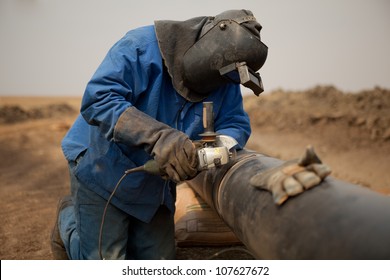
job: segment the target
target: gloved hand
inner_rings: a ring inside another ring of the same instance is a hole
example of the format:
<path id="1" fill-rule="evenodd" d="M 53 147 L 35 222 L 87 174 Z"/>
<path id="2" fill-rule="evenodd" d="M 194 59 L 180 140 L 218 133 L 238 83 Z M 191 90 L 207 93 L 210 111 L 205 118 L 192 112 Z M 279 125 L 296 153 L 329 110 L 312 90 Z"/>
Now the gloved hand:
<path id="1" fill-rule="evenodd" d="M 288 198 L 288 197 L 297 195 L 303 192 L 304 190 L 309 189 L 317 185 L 327 176 L 331 173 L 331 169 L 321 161 L 314 151 L 313 147 L 309 146 L 306 150 L 302 157 L 298 160 L 287 162 L 280 166 L 276 167 L 255 175 L 251 178 L 250 183 L 254 187 L 270 191 L 272 194 L 274 202 L 278 205 L 283 204 Z"/>
<path id="2" fill-rule="evenodd" d="M 114 141 L 123 143 L 128 145 L 141 147 L 151 155 L 156 161 L 162 174 L 163 178 L 172 180 L 178 182 L 192 178 L 196 176 L 198 172 L 197 168 L 198 164 L 198 160 L 196 148 L 187 135 L 171 127 L 152 118 L 148 115 L 140 111 L 134 107 L 129 107 L 119 118 L 114 129 Z"/>

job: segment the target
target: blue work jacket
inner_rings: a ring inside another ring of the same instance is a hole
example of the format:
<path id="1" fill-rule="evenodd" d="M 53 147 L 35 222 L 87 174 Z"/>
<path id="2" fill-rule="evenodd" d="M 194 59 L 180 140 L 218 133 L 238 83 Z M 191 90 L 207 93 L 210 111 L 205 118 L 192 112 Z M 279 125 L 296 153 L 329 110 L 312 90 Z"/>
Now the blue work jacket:
<path id="1" fill-rule="evenodd" d="M 193 103 L 188 101 L 176 92 L 172 85 L 172 80 L 164 66 L 153 26 L 147 26 L 130 31 L 112 47 L 87 85 L 81 104 L 81 113 L 62 141 L 62 149 L 67 160 L 78 162 L 73 171 L 78 179 L 91 190 L 107 200 L 118 181 L 127 169 L 142 165 L 151 158 L 141 147 L 127 146 L 113 140 L 113 132 L 118 118 L 128 107 L 133 106 L 157 120 L 185 133 L 193 140 L 200 139 L 199 134 L 203 132 L 202 117 L 202 102 Z M 129 175 L 123 180 L 110 203 L 129 214 L 145 222 L 149 222 L 161 204 L 165 204 L 173 213 L 175 207 L 175 183 L 143 172 L 137 172 Z M 215 130 L 220 134 L 229 135 L 237 140 L 242 149 L 250 136 L 250 125 L 248 116 L 243 109 L 242 97 L 239 85 L 229 84 L 211 93 L 204 101 L 214 101 Z"/>

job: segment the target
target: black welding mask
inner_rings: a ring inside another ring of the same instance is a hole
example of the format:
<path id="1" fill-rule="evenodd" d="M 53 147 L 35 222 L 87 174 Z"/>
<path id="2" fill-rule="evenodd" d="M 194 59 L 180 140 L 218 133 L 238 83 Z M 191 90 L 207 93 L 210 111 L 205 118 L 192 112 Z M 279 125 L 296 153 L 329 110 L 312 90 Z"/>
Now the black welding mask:
<path id="1" fill-rule="evenodd" d="M 201 95 L 206 95 L 211 91 L 227 83 L 231 82 L 244 85 L 249 88 L 257 95 L 264 91 L 260 75 L 256 72 L 264 65 L 267 55 L 268 49 L 266 45 L 261 41 L 260 36 L 261 25 L 255 19 L 251 12 L 244 10 L 231 10 L 209 19 L 204 26 L 199 39 L 184 53 L 183 62 L 184 85 Z"/>
<path id="2" fill-rule="evenodd" d="M 241 84 L 252 89 L 257 96 L 263 91 L 260 75 L 256 72 L 262 67 L 266 60 L 268 48 L 261 42 L 260 35 L 261 26 L 256 20 L 251 12 L 247 10 L 228 10 L 214 17 L 198 17 L 183 21 L 171 21 L 163 20 L 155 22 L 155 28 L 161 54 L 168 73 L 172 79 L 173 86 L 180 95 L 192 102 L 199 102 L 208 96 L 210 92 L 228 83 L 234 83 Z"/>

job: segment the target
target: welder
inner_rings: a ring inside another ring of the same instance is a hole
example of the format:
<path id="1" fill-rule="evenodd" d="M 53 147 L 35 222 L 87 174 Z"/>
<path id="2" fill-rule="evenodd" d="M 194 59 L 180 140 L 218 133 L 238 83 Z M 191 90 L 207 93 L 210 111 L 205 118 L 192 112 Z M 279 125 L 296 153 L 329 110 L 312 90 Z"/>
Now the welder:
<path id="1" fill-rule="evenodd" d="M 243 149 L 251 133 L 249 119 L 243 108 L 241 85 L 248 87 L 258 96 L 264 89 L 258 71 L 266 61 L 268 47 L 261 41 L 260 34 L 262 27 L 249 10 L 229 10 L 215 16 L 202 16 L 183 21 L 160 20 L 149 26 L 140 27 L 130 31 L 111 48 L 87 85 L 82 100 L 80 114 L 62 141 L 62 148 L 70 170 L 70 194 L 59 200 L 57 216 L 51 238 L 52 251 L 55 259 L 99 259 L 99 233 L 103 232 L 102 251 L 105 259 L 175 259 L 174 225 L 175 189 L 177 183 L 195 177 L 199 171 L 197 149 L 194 141 L 199 140 L 203 128 L 202 121 L 203 101 L 213 102 L 214 122 L 216 133 L 234 138 L 237 142 L 236 149 Z M 100 231 L 102 215 L 108 199 L 118 181 L 126 170 L 141 166 L 153 158 L 157 164 L 162 176 L 139 172 L 130 174 L 124 178 L 108 206 L 104 227 L 104 231 Z"/>

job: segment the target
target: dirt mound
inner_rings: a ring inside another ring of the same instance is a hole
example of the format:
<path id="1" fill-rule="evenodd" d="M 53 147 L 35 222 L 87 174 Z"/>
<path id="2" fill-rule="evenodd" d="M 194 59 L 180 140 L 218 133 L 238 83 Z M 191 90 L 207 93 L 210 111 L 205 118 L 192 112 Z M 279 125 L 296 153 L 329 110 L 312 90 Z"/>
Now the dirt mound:
<path id="1" fill-rule="evenodd" d="M 52 104 L 44 106 L 35 107 L 30 109 L 25 109 L 18 105 L 8 105 L 0 106 L 0 124 L 11 124 L 25 121 L 32 120 L 62 116 L 65 114 L 72 114 L 77 112 L 73 107 L 65 103 L 60 104 Z"/>
<path id="2" fill-rule="evenodd" d="M 334 135 L 337 138 L 346 137 L 355 145 L 374 143 L 386 141 L 390 141 L 390 90 L 378 88 L 371 90 L 363 91 L 356 93 L 344 93 L 332 86 L 319 86 L 302 92 L 296 92 L 279 90 L 271 93 L 260 98 L 252 97 L 245 98 L 245 105 L 248 112 L 251 117 L 252 125 L 257 128 L 264 127 L 272 127 L 277 128 L 280 132 L 287 131 L 300 131 L 306 133 L 313 133 L 320 134 L 324 129 L 334 127 L 337 131 L 338 136 Z"/>

